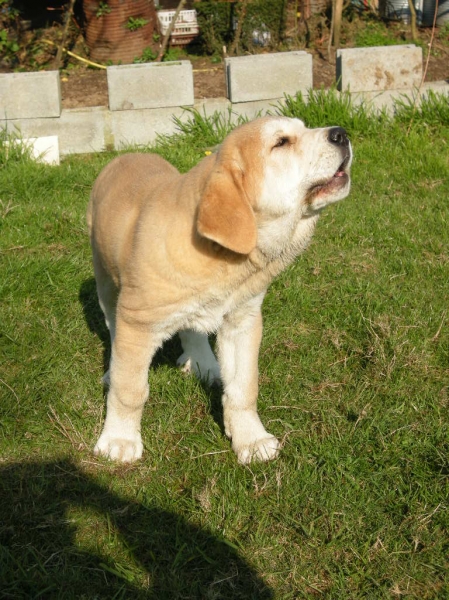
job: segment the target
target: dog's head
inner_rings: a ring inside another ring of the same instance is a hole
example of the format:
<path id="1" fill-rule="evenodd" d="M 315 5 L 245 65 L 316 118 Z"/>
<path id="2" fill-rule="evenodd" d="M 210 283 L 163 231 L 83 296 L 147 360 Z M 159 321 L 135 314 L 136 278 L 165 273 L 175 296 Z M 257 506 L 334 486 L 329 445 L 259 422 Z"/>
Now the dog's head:
<path id="1" fill-rule="evenodd" d="M 352 159 L 351 145 L 344 129 L 338 127 L 307 129 L 300 120 L 281 117 L 264 117 L 235 129 L 224 141 L 217 154 L 215 165 L 206 183 L 199 207 L 197 224 L 198 232 L 203 236 L 237 253 L 248 254 L 257 246 L 259 228 L 270 222 L 281 219 L 295 224 L 302 218 L 318 213 L 326 206 L 347 196 L 350 188 L 350 167 Z"/>

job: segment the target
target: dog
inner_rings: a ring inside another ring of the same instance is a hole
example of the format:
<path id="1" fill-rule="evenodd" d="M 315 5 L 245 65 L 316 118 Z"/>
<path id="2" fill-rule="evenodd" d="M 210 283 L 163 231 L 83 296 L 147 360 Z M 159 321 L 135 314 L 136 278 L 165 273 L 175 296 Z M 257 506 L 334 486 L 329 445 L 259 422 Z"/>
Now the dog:
<path id="1" fill-rule="evenodd" d="M 143 448 L 140 429 L 143 406 L 149 395 L 148 370 L 156 349 L 178 331 L 184 351 L 177 363 L 209 383 L 221 380 L 224 429 L 241 464 L 274 459 L 279 453 L 280 442 L 266 431 L 257 413 L 258 379 L 258 355 L 262 332 L 261 306 L 269 283 L 308 246 L 322 208 L 349 195 L 352 146 L 342 127 L 307 129 L 301 120 L 282 117 L 263 117 L 237 127 L 227 136 L 216 152 L 204 158 L 187 173 L 181 174 L 169 163 L 155 154 L 131 153 L 117 157 L 102 170 L 93 187 L 87 213 L 98 297 L 111 337 L 111 361 L 105 380 L 109 385 L 105 425 L 93 452 L 123 462 L 131 462 L 141 458 Z M 210 347 L 207 334 L 217 333 L 216 343 L 218 363 Z"/>

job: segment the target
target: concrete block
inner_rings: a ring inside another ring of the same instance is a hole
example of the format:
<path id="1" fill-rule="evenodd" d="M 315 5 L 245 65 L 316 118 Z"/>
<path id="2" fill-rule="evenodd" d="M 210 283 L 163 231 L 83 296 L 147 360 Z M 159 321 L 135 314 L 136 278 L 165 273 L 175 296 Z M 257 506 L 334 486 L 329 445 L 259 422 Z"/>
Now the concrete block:
<path id="1" fill-rule="evenodd" d="M 147 146 L 154 143 L 159 135 L 171 135 L 177 132 L 177 128 L 173 118 L 175 116 L 182 120 L 187 120 L 189 114 L 181 108 L 160 108 L 156 109 L 146 109 L 127 111 L 116 111 L 110 113 L 110 128 L 111 138 L 116 149 L 121 149 L 133 146 Z"/>
<path id="2" fill-rule="evenodd" d="M 0 122 L 0 128 L 8 134 L 12 138 L 27 139 L 51 136 L 58 136 L 59 130 L 59 118 L 53 118 L 20 119 L 2 120 Z"/>
<path id="3" fill-rule="evenodd" d="M 223 97 L 216 98 L 204 99 L 195 100 L 194 109 L 198 112 L 203 116 L 209 117 L 217 113 L 220 113 L 227 116 L 232 109 L 232 104 L 228 99 Z"/>
<path id="4" fill-rule="evenodd" d="M 376 113 L 382 110 L 386 110 L 389 115 L 393 115 L 395 112 L 395 108 L 397 101 L 404 100 L 407 96 L 412 98 L 412 91 L 400 90 L 387 90 L 382 92 L 376 92 L 370 91 L 351 94 L 351 102 L 355 105 L 363 104 L 369 112 Z"/>
<path id="5" fill-rule="evenodd" d="M 446 81 L 425 82 L 421 89 L 421 94 L 424 95 L 428 94 L 430 91 L 436 94 L 440 94 L 445 96 L 449 96 L 449 80 L 444 80 Z"/>
<path id="6" fill-rule="evenodd" d="M 313 86 L 312 61 L 312 55 L 302 51 L 246 56 L 225 59 L 225 68 L 228 98 L 235 103 L 281 98 L 284 94 L 293 95 L 300 91 L 305 92 Z"/>
<path id="7" fill-rule="evenodd" d="M 41 117 L 48 118 L 61 116 L 61 95 L 59 71 L 42 71 L 40 72 L 18 73 L 7 73 L 0 74 L 0 118 L 15 119 L 37 118 Z"/>
<path id="8" fill-rule="evenodd" d="M 278 98 L 271 101 L 267 100 L 237 103 L 232 104 L 232 112 L 236 121 L 240 117 L 250 120 L 269 114 L 275 115 L 280 113 L 275 109 L 282 105 L 284 101 L 283 98 Z"/>
<path id="9" fill-rule="evenodd" d="M 108 147 L 107 131 L 107 124 L 109 112 L 106 107 L 92 107 L 88 108 L 63 109 L 59 120 L 58 131 L 61 155 L 81 153 L 100 152 L 104 150 Z"/>
<path id="10" fill-rule="evenodd" d="M 411 89 L 420 85 L 422 77 L 422 49 L 413 45 L 399 45 L 395 46 L 343 49 L 337 50 L 337 60 L 336 73 L 338 89 L 343 91 L 348 89 L 352 92 L 373 91 L 382 91 L 398 89 Z"/>
<path id="11" fill-rule="evenodd" d="M 62 155 L 81 153 L 100 152 L 106 148 L 108 141 L 106 137 L 107 129 L 106 125 L 108 113 L 107 109 L 102 107 L 63 110 L 59 118 L 18 119 L 0 121 L 0 128 L 24 138 L 52 136 L 58 136 L 60 153 Z"/>
<path id="12" fill-rule="evenodd" d="M 178 62 L 155 63 L 114 66 L 107 68 L 107 76 L 109 96 L 109 107 L 111 111 L 118 111 L 134 109 L 142 109 L 181 106 L 192 106 L 194 102 L 193 73 L 190 61 L 176 61 Z"/>
<path id="13" fill-rule="evenodd" d="M 354 104 L 364 103 L 368 110 L 375 112 L 382 110 L 386 110 L 388 114 L 393 115 L 396 111 L 397 102 L 410 102 L 414 104 L 415 100 L 418 107 L 422 100 L 431 92 L 437 95 L 441 95 L 449 97 L 449 83 L 445 81 L 439 81 L 437 82 L 428 82 L 423 84 L 418 95 L 418 87 L 406 90 L 387 90 L 383 92 L 362 92 L 351 94 L 351 99 Z"/>

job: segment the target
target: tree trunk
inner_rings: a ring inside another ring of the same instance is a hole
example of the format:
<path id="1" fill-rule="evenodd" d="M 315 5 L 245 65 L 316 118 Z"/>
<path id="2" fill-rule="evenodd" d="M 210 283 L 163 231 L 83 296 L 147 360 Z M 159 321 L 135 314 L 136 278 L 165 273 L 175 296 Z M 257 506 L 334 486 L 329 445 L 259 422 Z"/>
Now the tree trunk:
<path id="1" fill-rule="evenodd" d="M 58 48 L 56 56 L 53 63 L 53 68 L 57 70 L 61 67 L 62 56 L 71 18 L 73 14 L 74 6 L 76 0 L 71 0 L 65 16 L 65 20 L 64 25 L 61 42 Z"/>
<path id="2" fill-rule="evenodd" d="M 248 0 L 242 0 L 241 5 L 240 12 L 239 10 L 238 17 L 237 26 L 234 38 L 229 50 L 229 54 L 232 56 L 237 52 L 241 37 L 243 28 L 243 24 L 246 17 L 247 8 Z"/>

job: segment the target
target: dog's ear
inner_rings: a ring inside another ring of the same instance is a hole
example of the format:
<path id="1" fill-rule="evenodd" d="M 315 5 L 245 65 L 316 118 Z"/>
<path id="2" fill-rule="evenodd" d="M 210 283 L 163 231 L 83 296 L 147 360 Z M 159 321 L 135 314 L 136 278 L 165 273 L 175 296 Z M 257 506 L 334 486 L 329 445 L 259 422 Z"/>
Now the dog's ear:
<path id="1" fill-rule="evenodd" d="M 209 178 L 200 202 L 197 221 L 197 228 L 200 235 L 213 241 L 237 253 L 248 254 L 257 246 L 257 229 L 255 216 L 243 189 L 241 171 L 236 168 L 219 165 Z"/>

